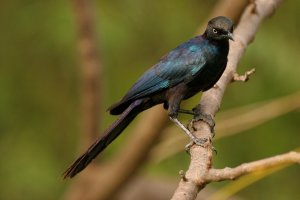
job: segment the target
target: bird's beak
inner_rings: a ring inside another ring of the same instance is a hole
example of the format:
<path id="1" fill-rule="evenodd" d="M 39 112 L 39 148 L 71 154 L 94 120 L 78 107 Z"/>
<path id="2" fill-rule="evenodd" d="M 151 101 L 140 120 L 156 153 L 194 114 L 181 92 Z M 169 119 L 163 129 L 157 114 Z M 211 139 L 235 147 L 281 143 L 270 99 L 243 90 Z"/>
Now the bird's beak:
<path id="1" fill-rule="evenodd" d="M 233 41 L 234 41 L 234 38 L 232 33 L 228 32 L 227 34 L 227 38 Z"/>

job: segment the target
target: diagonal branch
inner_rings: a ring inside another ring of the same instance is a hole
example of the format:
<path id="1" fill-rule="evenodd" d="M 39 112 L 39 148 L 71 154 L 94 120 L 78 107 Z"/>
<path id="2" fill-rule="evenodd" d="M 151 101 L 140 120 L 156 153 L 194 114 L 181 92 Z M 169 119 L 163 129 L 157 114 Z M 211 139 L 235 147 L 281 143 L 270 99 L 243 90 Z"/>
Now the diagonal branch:
<path id="1" fill-rule="evenodd" d="M 235 42 L 230 43 L 230 51 L 228 57 L 228 63 L 225 71 L 221 78 L 217 83 L 218 87 L 215 87 L 204 93 L 201 99 L 200 104 L 201 111 L 214 117 L 219 109 L 223 95 L 228 84 L 232 81 L 233 75 L 235 72 L 238 64 L 246 49 L 247 45 L 253 41 L 255 34 L 263 20 L 272 14 L 277 6 L 281 3 L 281 0 L 271 0 L 267 1 L 263 0 L 257 0 L 253 3 L 249 4 L 243 14 L 239 24 L 235 31 Z M 186 173 L 186 180 L 182 179 L 172 198 L 174 200 L 184 200 L 195 199 L 199 191 L 204 188 L 209 181 L 207 181 L 206 177 L 212 166 L 212 147 L 211 140 L 208 140 L 206 148 L 203 148 L 199 146 L 193 146 L 190 151 L 191 156 L 191 160 L 188 171 Z M 198 121 L 194 125 L 195 130 L 194 134 L 198 137 L 211 138 L 211 132 L 209 126 L 202 121 Z"/>

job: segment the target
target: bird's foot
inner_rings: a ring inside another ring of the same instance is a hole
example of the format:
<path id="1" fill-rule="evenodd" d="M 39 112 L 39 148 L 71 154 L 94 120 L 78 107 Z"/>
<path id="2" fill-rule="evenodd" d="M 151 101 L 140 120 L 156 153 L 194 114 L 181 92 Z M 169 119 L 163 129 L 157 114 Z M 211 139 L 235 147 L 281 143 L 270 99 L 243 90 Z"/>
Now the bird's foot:
<path id="1" fill-rule="evenodd" d="M 189 155 L 190 153 L 190 148 L 195 144 L 202 147 L 205 147 L 204 144 L 205 143 L 207 142 L 207 139 L 201 138 L 197 138 L 197 141 L 192 140 L 185 146 L 185 150 Z M 216 148 L 212 145 L 211 144 L 211 149 L 216 155 L 217 153 L 217 152 Z"/>
<path id="2" fill-rule="evenodd" d="M 185 151 L 189 154 L 190 154 L 189 151 L 190 153 L 190 148 L 195 144 L 199 146 L 204 147 L 204 143 L 207 142 L 207 139 L 201 139 L 203 138 L 199 139 L 201 138 L 195 138 L 198 140 L 191 140 L 185 147 Z"/>
<path id="3" fill-rule="evenodd" d="M 194 107 L 196 108 L 193 108 L 193 112 L 195 113 L 194 118 L 192 122 L 192 123 L 200 120 L 208 124 L 210 128 L 211 134 L 212 132 L 212 137 L 216 136 L 215 135 L 214 126 L 215 128 L 215 122 L 212 116 L 211 115 L 202 113 L 198 107 Z"/>
<path id="4" fill-rule="evenodd" d="M 191 140 L 191 142 L 185 146 L 185 150 L 189 153 L 191 146 L 195 144 L 202 147 L 206 147 L 206 145 L 203 145 L 209 140 L 206 138 L 198 138 L 191 133 L 190 130 L 194 127 L 192 126 L 194 119 L 191 121 L 187 128 L 176 118 L 170 117 L 171 122 L 172 121 L 178 126 L 188 135 Z M 211 145 L 212 151 L 216 152 L 216 149 L 212 146 Z"/>
<path id="5" fill-rule="evenodd" d="M 177 118 L 174 118 L 170 117 L 171 121 L 172 121 L 184 131 L 189 137 L 193 142 L 194 143 L 200 146 L 204 146 L 202 145 L 208 140 L 206 139 L 202 139 L 198 138 L 192 134 L 188 128 L 189 128 L 191 127 L 186 128 Z"/>
<path id="6" fill-rule="evenodd" d="M 201 110 L 200 105 L 197 106 L 191 110 L 180 109 L 179 108 L 178 113 L 189 114 L 194 116 L 194 119 L 189 123 L 188 127 L 193 127 L 190 125 L 195 122 L 201 120 L 208 124 L 211 130 L 212 136 L 213 138 L 215 134 L 214 130 L 215 124 L 213 117 L 211 115 L 202 113 Z"/>

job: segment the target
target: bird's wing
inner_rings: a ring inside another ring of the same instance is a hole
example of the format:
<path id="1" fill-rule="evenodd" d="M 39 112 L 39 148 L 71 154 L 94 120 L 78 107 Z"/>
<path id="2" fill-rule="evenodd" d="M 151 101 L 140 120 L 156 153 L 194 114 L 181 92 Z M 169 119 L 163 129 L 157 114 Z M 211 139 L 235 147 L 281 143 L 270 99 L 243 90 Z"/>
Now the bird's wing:
<path id="1" fill-rule="evenodd" d="M 163 90 L 174 86 L 183 82 L 188 82 L 192 80 L 201 70 L 205 64 L 205 59 L 203 55 L 203 45 L 195 44 L 191 40 L 179 46 L 172 51 L 164 57 L 154 66 L 144 73 L 142 77 L 133 85 L 121 101 L 124 102 L 130 100 L 139 98 L 144 97 Z"/>

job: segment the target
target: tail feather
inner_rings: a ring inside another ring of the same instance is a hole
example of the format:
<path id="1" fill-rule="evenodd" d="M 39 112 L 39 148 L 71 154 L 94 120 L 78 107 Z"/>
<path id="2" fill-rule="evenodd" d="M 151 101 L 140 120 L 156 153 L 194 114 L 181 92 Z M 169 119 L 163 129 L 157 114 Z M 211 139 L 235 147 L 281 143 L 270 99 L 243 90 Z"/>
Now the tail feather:
<path id="1" fill-rule="evenodd" d="M 98 154 L 102 151 L 117 137 L 121 134 L 121 133 L 138 114 L 140 113 L 141 109 L 140 109 L 143 104 L 143 100 L 136 100 L 129 106 L 113 124 L 105 131 L 104 135 L 94 142 L 88 149 L 88 150 L 77 159 L 63 174 L 63 177 L 66 178 L 70 177 L 71 178 L 84 169 Z"/>

